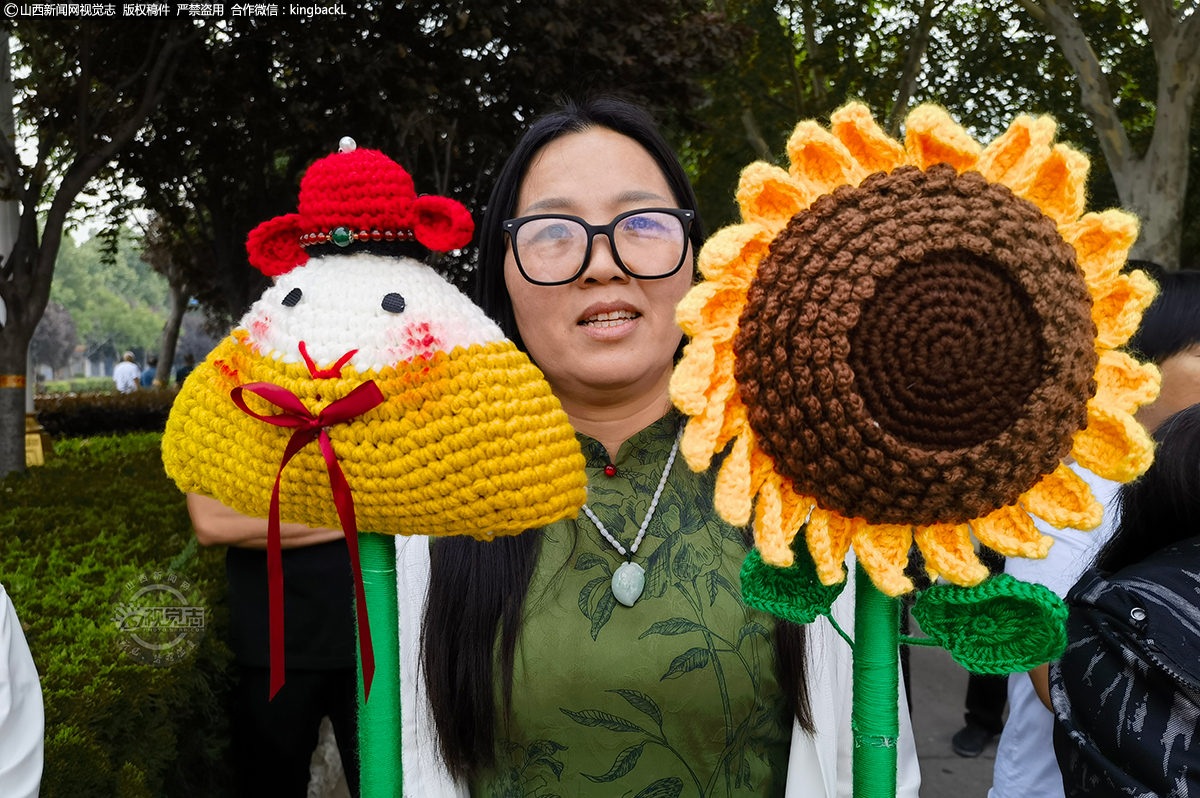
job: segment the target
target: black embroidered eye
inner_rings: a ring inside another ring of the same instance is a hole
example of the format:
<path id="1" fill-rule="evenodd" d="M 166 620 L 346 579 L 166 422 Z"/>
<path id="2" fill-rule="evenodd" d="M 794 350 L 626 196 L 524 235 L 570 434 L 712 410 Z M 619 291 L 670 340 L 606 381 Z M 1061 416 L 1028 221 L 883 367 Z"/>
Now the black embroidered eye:
<path id="1" fill-rule="evenodd" d="M 288 307 L 293 307 L 298 304 L 298 303 L 302 297 L 302 290 L 298 287 L 291 290 L 282 301 L 283 306 Z"/>
<path id="2" fill-rule="evenodd" d="M 384 310 L 391 313 L 400 313 L 404 311 L 406 306 L 404 298 L 399 293 L 387 293 L 383 299 L 381 305 Z"/>

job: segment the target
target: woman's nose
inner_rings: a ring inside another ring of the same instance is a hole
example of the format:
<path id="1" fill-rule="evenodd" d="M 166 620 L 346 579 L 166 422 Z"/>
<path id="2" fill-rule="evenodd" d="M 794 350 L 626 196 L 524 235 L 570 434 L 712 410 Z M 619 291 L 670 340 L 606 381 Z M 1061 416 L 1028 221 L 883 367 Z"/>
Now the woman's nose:
<path id="1" fill-rule="evenodd" d="M 605 282 L 615 281 L 624 282 L 629 281 L 629 276 L 617 263 L 613 245 L 611 239 L 603 233 L 597 233 L 594 238 L 589 258 L 581 277 L 584 281 Z"/>

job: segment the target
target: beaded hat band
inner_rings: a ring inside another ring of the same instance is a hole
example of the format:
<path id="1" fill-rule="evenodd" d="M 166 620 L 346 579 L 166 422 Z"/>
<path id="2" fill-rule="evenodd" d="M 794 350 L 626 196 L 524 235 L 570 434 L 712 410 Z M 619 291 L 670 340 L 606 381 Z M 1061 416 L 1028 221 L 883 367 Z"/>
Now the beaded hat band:
<path id="1" fill-rule="evenodd" d="M 375 242 L 404 242 L 417 240 L 413 230 L 368 230 L 364 229 L 357 231 L 344 227 L 338 227 L 331 230 L 304 234 L 300 236 L 299 243 L 301 247 L 305 247 L 331 243 L 339 247 L 346 247 L 356 242 L 362 243 Z"/>

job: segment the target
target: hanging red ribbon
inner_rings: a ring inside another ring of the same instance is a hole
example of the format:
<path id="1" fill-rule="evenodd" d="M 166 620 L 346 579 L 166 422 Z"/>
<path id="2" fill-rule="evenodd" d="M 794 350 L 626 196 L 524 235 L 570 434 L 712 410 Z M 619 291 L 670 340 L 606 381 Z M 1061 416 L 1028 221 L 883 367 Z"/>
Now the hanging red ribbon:
<path id="1" fill-rule="evenodd" d="M 314 439 L 318 441 L 327 466 L 334 502 L 345 537 L 354 574 L 361 660 L 365 695 L 369 696 L 374 670 L 374 659 L 357 543 L 357 528 L 352 494 L 333 449 L 327 430 L 330 426 L 350 421 L 384 402 L 384 396 L 373 380 L 361 385 L 314 416 L 293 393 L 282 387 L 266 382 L 256 382 L 233 388 L 230 396 L 236 406 L 252 417 L 273 425 L 295 429 L 285 449 L 273 489 L 269 510 L 267 555 L 269 594 L 270 658 L 270 699 L 284 685 L 284 618 L 279 497 L 281 477 L 284 469 L 293 456 Z M 276 415 L 264 416 L 250 410 L 242 396 L 243 391 L 249 391 L 285 411 Z"/>

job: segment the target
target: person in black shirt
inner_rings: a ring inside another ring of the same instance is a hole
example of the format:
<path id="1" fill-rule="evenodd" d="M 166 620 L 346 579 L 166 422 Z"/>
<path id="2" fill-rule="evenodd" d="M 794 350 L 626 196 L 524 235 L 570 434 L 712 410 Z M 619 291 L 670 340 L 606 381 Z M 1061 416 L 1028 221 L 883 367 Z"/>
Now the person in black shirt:
<path id="1" fill-rule="evenodd" d="M 1050 666 L 1050 700 L 1056 716 L 1054 743 L 1067 797 L 1194 795 L 1200 786 L 1200 578 L 1200 404 L 1194 404 L 1164 421 L 1154 433 L 1158 446 L 1153 464 L 1140 480 L 1121 486 L 1120 494 L 1121 520 L 1114 536 L 1099 553 L 1094 567 L 1086 572 L 1068 594 L 1068 645 L 1062 659 Z"/>
<path id="2" fill-rule="evenodd" d="M 184 364 L 176 369 L 176 383 L 181 386 L 188 376 L 195 368 L 195 357 L 192 353 L 184 354 Z"/>
<path id="3" fill-rule="evenodd" d="M 268 584 L 266 558 L 267 520 L 244 516 L 207 497 L 188 493 L 188 505 L 198 541 L 203 545 L 227 545 L 228 596 L 237 679 L 231 698 L 230 713 L 237 795 L 301 798 L 307 794 L 310 760 L 317 743 L 321 718 L 330 717 L 350 792 L 358 796 L 354 590 L 348 553 L 341 531 L 290 524 L 281 524 L 285 616 L 286 682 L 273 700 L 269 700 Z"/>

